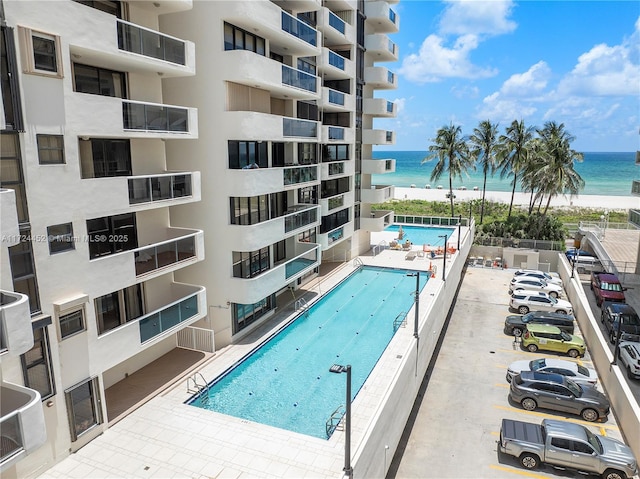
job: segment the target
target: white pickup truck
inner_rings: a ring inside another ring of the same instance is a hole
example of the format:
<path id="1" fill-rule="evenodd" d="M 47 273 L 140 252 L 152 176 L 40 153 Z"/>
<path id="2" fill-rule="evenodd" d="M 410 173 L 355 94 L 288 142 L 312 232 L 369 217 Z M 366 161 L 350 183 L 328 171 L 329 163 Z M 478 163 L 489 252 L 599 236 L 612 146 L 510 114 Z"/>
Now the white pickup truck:
<path id="1" fill-rule="evenodd" d="M 628 479 L 638 474 L 637 462 L 630 448 L 621 442 L 611 438 L 594 434 L 584 426 L 569 422 L 544 419 L 541 425 L 519 421 L 503 419 L 500 434 L 500 451 L 518 458 L 523 467 L 533 469 L 544 463 L 554 466 L 592 473 L 600 474 L 603 479 Z"/>

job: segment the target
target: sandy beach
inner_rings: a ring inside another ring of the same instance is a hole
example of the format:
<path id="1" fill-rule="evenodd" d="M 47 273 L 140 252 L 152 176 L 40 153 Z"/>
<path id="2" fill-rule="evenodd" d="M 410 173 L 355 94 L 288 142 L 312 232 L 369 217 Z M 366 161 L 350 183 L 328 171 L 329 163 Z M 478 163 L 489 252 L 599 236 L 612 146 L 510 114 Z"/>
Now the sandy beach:
<path id="1" fill-rule="evenodd" d="M 580 207 L 610 210 L 627 210 L 632 208 L 640 209 L 640 197 L 630 196 L 611 196 L 589 195 L 571 196 L 557 196 L 552 199 L 551 206 L 556 207 Z M 418 199 L 432 201 L 449 201 L 446 197 L 448 190 L 417 188 L 395 187 L 394 199 Z M 482 198 L 482 191 L 466 190 L 453 190 L 457 201 L 467 201 Z M 505 192 L 487 191 L 485 197 L 487 201 L 510 203 L 511 192 Z M 530 194 L 515 192 L 514 205 L 528 205 L 530 200 Z"/>

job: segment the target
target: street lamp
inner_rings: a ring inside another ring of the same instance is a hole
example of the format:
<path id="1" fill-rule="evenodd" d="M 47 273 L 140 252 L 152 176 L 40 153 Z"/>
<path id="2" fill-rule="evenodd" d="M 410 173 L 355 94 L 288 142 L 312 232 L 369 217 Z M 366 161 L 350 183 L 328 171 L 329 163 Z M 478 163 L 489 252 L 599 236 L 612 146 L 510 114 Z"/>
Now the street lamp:
<path id="1" fill-rule="evenodd" d="M 349 478 L 353 476 L 353 468 L 351 467 L 350 456 L 351 428 L 351 365 L 342 366 L 344 365 L 333 364 L 329 370 L 332 373 L 340 374 L 341 373 L 346 372 L 347 376 L 346 393 L 346 406 L 345 437 L 345 459 L 344 457 L 345 464 L 343 470 Z"/>
<path id="2" fill-rule="evenodd" d="M 420 272 L 418 271 L 415 273 L 410 273 L 406 276 L 412 277 L 416 276 L 416 285 L 414 295 L 415 312 L 414 327 L 414 338 L 418 339 L 419 337 L 418 333 L 419 313 L 419 305 L 420 283 Z"/>
<path id="3" fill-rule="evenodd" d="M 574 273 L 576 261 L 577 261 L 578 250 L 574 245 L 574 254 L 572 260 L 572 264 L 571 277 L 573 280 L 574 276 Z"/>
<path id="4" fill-rule="evenodd" d="M 461 219 L 462 217 L 460 213 L 459 217 L 458 226 L 458 233 L 457 248 L 458 252 L 460 249 L 460 245 L 461 227 Z"/>
<path id="5" fill-rule="evenodd" d="M 447 241 L 448 235 L 444 234 L 446 235 L 441 235 L 437 236 L 440 238 L 444 238 L 444 245 L 443 264 L 442 277 L 443 283 L 445 280 L 446 258 L 447 250 Z"/>

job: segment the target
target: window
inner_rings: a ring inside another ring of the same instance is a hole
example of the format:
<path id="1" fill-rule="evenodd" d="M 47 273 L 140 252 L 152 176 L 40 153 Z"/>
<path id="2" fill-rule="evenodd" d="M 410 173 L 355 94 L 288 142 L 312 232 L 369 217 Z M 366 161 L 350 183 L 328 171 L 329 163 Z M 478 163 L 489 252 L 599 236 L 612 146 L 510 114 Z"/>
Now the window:
<path id="1" fill-rule="evenodd" d="M 99 335 L 118 327 L 126 323 L 134 320 L 145 314 L 143 298 L 143 290 L 141 284 L 137 284 L 127 288 L 98 297 L 94 300 L 96 317 Z"/>
<path id="2" fill-rule="evenodd" d="M 338 227 L 343 225 L 349 221 L 349 209 L 347 208 L 332 214 L 322 217 L 322 222 L 320 232 L 322 233 L 326 233 Z"/>
<path id="3" fill-rule="evenodd" d="M 50 317 L 43 320 L 33 323 L 34 346 L 28 351 L 21 356 L 25 386 L 39 392 L 43 400 L 55 395 L 55 388 L 51 363 L 50 345 L 47 327 L 52 322 Z"/>
<path id="4" fill-rule="evenodd" d="M 298 164 L 303 165 L 308 165 L 317 164 L 317 144 L 313 143 L 298 143 Z"/>
<path id="5" fill-rule="evenodd" d="M 21 97 L 19 85 L 16 52 L 13 33 L 13 28 L 2 26 L 0 29 L 0 89 L 3 105 L 3 110 L 0 114 L 4 120 L 3 129 L 17 131 L 24 131 L 21 104 L 20 99 Z"/>
<path id="6" fill-rule="evenodd" d="M 251 252 L 233 252 L 233 276 L 239 278 L 251 278 L 259 275 L 263 272 L 270 269 L 270 258 L 269 247 L 265 247 Z"/>
<path id="7" fill-rule="evenodd" d="M 9 256 L 13 281 L 14 291 L 29 295 L 30 309 L 32 314 L 40 312 L 40 307 L 38 290 L 32 246 L 30 239 L 30 230 L 26 229 L 20 229 L 21 239 L 20 243 L 9 248 Z"/>
<path id="8" fill-rule="evenodd" d="M 20 151 L 19 138 L 17 133 L 2 133 L 0 136 L 0 185 L 4 188 L 9 188 L 15 190 L 16 202 L 16 206 L 19 223 L 29 222 L 26 195 L 24 184 L 22 165 L 20 155 Z"/>
<path id="9" fill-rule="evenodd" d="M 67 223 L 65 224 L 55 225 L 47 227 L 47 231 L 48 237 L 50 254 L 52 254 L 75 249 L 73 238 L 73 234 L 72 223 Z"/>
<path id="10" fill-rule="evenodd" d="M 228 141 L 228 147 L 229 169 L 236 169 L 268 168 L 268 147 L 267 142 L 259 141 Z"/>
<path id="11" fill-rule="evenodd" d="M 79 139 L 79 147 L 82 175 L 83 178 L 98 178 L 122 176 L 132 176 L 130 139 L 99 139 L 93 138 L 85 140 Z"/>
<path id="12" fill-rule="evenodd" d="M 104 12 L 108 13 L 117 17 L 118 18 L 122 18 L 121 3 L 120 1 L 106 0 L 74 0 L 79 3 Z"/>
<path id="13" fill-rule="evenodd" d="M 127 98 L 126 89 L 126 77 L 125 73 L 91 66 L 74 63 L 73 67 L 74 73 L 74 83 L 76 92 L 121 98 Z"/>
<path id="14" fill-rule="evenodd" d="M 77 333 L 85 330 L 84 321 L 84 312 L 83 308 L 78 310 L 59 315 L 60 335 L 62 339 L 69 337 Z"/>
<path id="15" fill-rule="evenodd" d="M 256 303 L 247 305 L 243 304 L 233 304 L 233 334 L 237 333 L 270 311 L 276 308 L 276 299 L 275 294 L 273 294 Z"/>
<path id="16" fill-rule="evenodd" d="M 92 378 L 65 391 L 72 441 L 76 440 L 84 433 L 102 422 L 102 417 L 99 398 L 99 384 L 97 378 Z"/>
<path id="17" fill-rule="evenodd" d="M 125 214 L 87 220 L 87 230 L 89 238 L 89 245 L 90 259 L 94 259 L 98 257 L 129 250 L 137 248 L 137 241 L 136 218 L 135 213 L 129 213 Z"/>
<path id="18" fill-rule="evenodd" d="M 571 450 L 571 441 L 568 439 L 561 438 L 557 438 L 553 437 L 551 441 L 551 445 L 558 448 L 566 450 Z"/>
<path id="19" fill-rule="evenodd" d="M 260 55 L 265 56 L 265 42 L 264 38 L 255 35 L 235 26 L 225 22 L 224 25 L 224 45 L 225 51 L 232 50 L 245 50 L 252 51 Z"/>
<path id="20" fill-rule="evenodd" d="M 322 161 L 325 162 L 340 161 L 349 160 L 349 145 L 343 144 L 333 144 L 331 145 L 322 145 L 323 152 Z"/>
<path id="21" fill-rule="evenodd" d="M 572 449 L 573 451 L 581 453 L 590 455 L 595 452 L 594 451 L 593 449 L 590 445 L 574 440 L 572 442 Z"/>
<path id="22" fill-rule="evenodd" d="M 61 135 L 44 135 L 38 134 L 37 136 L 38 155 L 39 163 L 43 165 L 52 164 L 65 164 L 64 147 L 64 137 Z"/>
<path id="23" fill-rule="evenodd" d="M 250 225 L 259 223 L 269 219 L 269 212 L 268 207 L 269 203 L 267 194 L 253 197 L 230 197 L 230 206 L 231 224 L 242 225 Z"/>
<path id="24" fill-rule="evenodd" d="M 54 76 L 58 78 L 62 78 L 62 68 L 60 40 L 58 36 L 32 30 L 28 28 L 18 27 L 20 39 L 22 44 L 23 58 L 23 71 L 26 73 Z"/>

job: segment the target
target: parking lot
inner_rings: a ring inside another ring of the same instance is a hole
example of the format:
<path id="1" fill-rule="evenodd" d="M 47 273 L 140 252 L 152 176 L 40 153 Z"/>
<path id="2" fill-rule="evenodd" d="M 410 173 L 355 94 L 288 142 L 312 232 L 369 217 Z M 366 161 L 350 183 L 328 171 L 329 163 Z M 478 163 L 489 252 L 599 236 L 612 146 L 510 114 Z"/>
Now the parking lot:
<path id="1" fill-rule="evenodd" d="M 550 478 L 583 478 L 584 474 L 544 466 L 534 471 L 525 470 L 519 464 L 516 458 L 499 453 L 497 445 L 502 418 L 539 423 L 545 418 L 562 419 L 586 425 L 596 434 L 602 434 L 621 440 L 622 436 L 612 413 L 606 421 L 588 423 L 578 417 L 546 410 L 525 411 L 520 405 L 508 401 L 509 386 L 505 379 L 506 368 L 512 361 L 542 357 L 570 359 L 566 356 L 543 352 L 533 353 L 521 350 L 512 337 L 503 334 L 504 319 L 507 315 L 516 313 L 509 310 L 508 285 L 514 271 L 470 266 L 464 276 L 446 333 L 433 368 L 428 374 L 428 381 L 419 406 L 410 419 L 405 441 L 401 442 L 388 474 L 389 478 L 509 478 L 517 477 Z M 584 357 L 575 360 L 588 367 L 593 367 L 588 352 Z"/>

